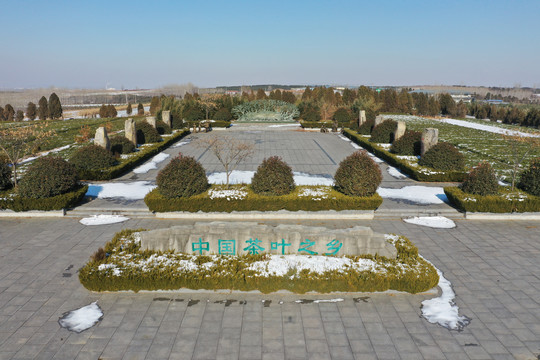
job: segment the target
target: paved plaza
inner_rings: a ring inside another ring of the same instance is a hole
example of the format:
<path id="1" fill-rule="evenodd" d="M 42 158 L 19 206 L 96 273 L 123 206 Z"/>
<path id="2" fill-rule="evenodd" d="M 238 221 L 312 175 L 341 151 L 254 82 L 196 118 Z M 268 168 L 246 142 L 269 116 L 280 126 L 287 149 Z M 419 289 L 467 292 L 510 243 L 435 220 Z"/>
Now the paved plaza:
<path id="1" fill-rule="evenodd" d="M 421 254 L 439 268 L 453 285 L 460 314 L 471 318 L 471 323 L 462 332 L 452 331 L 426 321 L 421 315 L 421 301 L 436 296 L 433 292 L 413 295 L 401 293 L 277 294 L 185 291 L 181 292 L 95 293 L 88 291 L 79 283 L 77 271 L 88 261 L 89 256 L 121 230 L 138 228 L 153 229 L 191 223 L 195 221 L 133 218 L 124 223 L 98 226 L 83 226 L 76 217 L 54 218 L 0 218 L 0 359 L 349 359 L 538 359 L 540 354 L 540 224 L 536 221 L 486 221 L 456 220 L 457 228 L 437 229 L 408 224 L 398 219 L 323 221 L 301 221 L 305 225 L 345 228 L 361 225 L 371 226 L 375 232 L 403 234 L 417 245 Z M 280 155 L 297 171 L 333 175 L 340 161 L 354 150 L 351 145 L 332 134 L 306 133 L 291 131 L 262 131 L 243 129 L 232 133 L 255 142 L 258 147 L 257 155 L 241 169 L 254 170 L 265 156 Z M 64 313 L 97 301 L 103 312 L 103 319 L 95 326 L 79 334 L 61 328 L 57 321 Z M 193 134 L 188 145 L 166 150 L 172 155 L 182 152 L 200 159 L 207 171 L 222 171 L 206 149 L 195 146 L 195 139 L 206 134 Z M 122 202 L 117 199 L 109 203 L 105 200 L 93 200 L 81 207 L 144 206 L 144 202 Z M 146 174 L 128 173 L 118 181 L 155 180 L 156 169 Z M 418 183 L 407 179 L 398 181 L 385 174 L 384 187 L 399 187 Z M 413 205 L 385 200 L 382 207 L 384 211 Z M 272 225 L 296 221 L 258 221 Z M 321 299 L 344 299 L 338 302 L 312 302 Z"/>

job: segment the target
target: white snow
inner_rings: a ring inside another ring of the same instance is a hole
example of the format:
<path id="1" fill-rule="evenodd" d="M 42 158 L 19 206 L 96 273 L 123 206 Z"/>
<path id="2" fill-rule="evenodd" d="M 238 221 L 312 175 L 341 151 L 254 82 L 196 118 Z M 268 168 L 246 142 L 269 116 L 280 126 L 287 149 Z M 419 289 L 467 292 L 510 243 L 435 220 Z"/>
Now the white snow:
<path id="1" fill-rule="evenodd" d="M 84 218 L 79 221 L 81 224 L 89 226 L 96 225 L 104 225 L 118 223 L 123 222 L 129 220 L 129 218 L 127 217 L 122 216 L 118 215 L 93 215 L 90 217 Z"/>
<path id="2" fill-rule="evenodd" d="M 465 316 L 459 316 L 459 307 L 454 303 L 455 294 L 451 286 L 451 283 L 445 278 L 440 270 L 436 269 L 439 276 L 439 281 L 438 285 L 442 292 L 441 296 L 431 299 L 422 301 L 422 316 L 429 322 L 434 324 L 436 323 L 450 330 L 461 330 L 470 323 L 470 319 Z"/>
<path id="3" fill-rule="evenodd" d="M 420 204 L 443 204 L 447 198 L 442 187 L 413 186 L 407 186 L 400 189 L 384 188 L 378 188 L 377 193 L 382 197 L 392 199 L 405 200 Z"/>
<path id="4" fill-rule="evenodd" d="M 317 255 L 315 256 L 308 256 L 302 255 L 290 254 L 288 255 L 269 255 L 268 259 L 255 262 L 249 266 L 248 270 L 253 270 L 259 273 L 257 276 L 285 276 L 293 270 L 297 274 L 304 270 L 319 274 L 324 274 L 325 272 L 334 271 L 341 272 L 348 268 L 353 268 L 361 271 L 368 270 L 373 271 L 377 265 L 374 261 L 367 259 L 359 259 L 356 261 L 346 257 L 334 257 Z"/>
<path id="5" fill-rule="evenodd" d="M 389 166 L 388 165 L 387 171 L 391 176 L 397 179 L 401 179 L 409 177 L 407 175 L 403 174 L 397 169 L 395 167 Z"/>
<path id="6" fill-rule="evenodd" d="M 151 159 L 151 160 L 140 166 L 134 169 L 133 172 L 139 174 L 146 173 L 151 170 L 156 169 L 157 169 L 157 164 L 163 161 L 168 158 L 171 154 L 164 153 L 160 153 L 156 155 Z"/>
<path id="7" fill-rule="evenodd" d="M 247 197 L 247 193 L 245 190 L 241 189 L 227 189 L 217 190 L 211 189 L 208 193 L 210 199 L 219 198 L 226 198 L 228 201 L 233 200 L 242 200 L 246 198 Z"/>
<path id="8" fill-rule="evenodd" d="M 356 149 L 363 149 L 362 147 L 352 141 L 348 138 L 344 136 L 341 134 L 339 134 L 338 137 L 343 140 L 350 143 L 351 146 Z"/>
<path id="9" fill-rule="evenodd" d="M 186 141 L 182 141 L 173 145 L 172 147 L 175 148 L 177 148 L 190 143 L 190 140 Z"/>
<path id="10" fill-rule="evenodd" d="M 126 183 L 112 183 L 90 184 L 86 195 L 99 198 L 123 198 L 127 200 L 142 200 L 146 194 L 155 188 L 156 186 L 147 181 L 136 181 L 138 182 Z"/>
<path id="11" fill-rule="evenodd" d="M 513 136 L 532 137 L 540 137 L 540 135 L 536 134 L 521 132 L 520 131 L 504 129 L 499 127 L 492 126 L 475 123 L 462 120 L 452 119 L 440 119 L 441 122 L 459 126 L 485 131 L 493 133 L 504 134 Z"/>
<path id="12" fill-rule="evenodd" d="M 337 298 L 333 299 L 320 299 L 314 300 L 311 302 L 317 304 L 320 303 L 335 303 L 344 301 L 344 299 L 340 298 Z M 305 302 L 305 300 L 295 300 L 296 303 L 301 303 Z"/>
<path id="13" fill-rule="evenodd" d="M 99 321 L 100 321 L 103 315 L 101 308 L 97 305 L 97 301 L 76 310 L 65 313 L 58 321 L 61 326 L 77 333 L 81 332 L 88 329 L 93 326 Z"/>
<path id="14" fill-rule="evenodd" d="M 428 217 L 420 217 L 406 218 L 402 220 L 405 222 L 418 225 L 423 226 L 434 228 L 443 228 L 447 229 L 456 227 L 455 222 L 445 217 L 441 216 L 432 216 Z"/>
<path id="15" fill-rule="evenodd" d="M 333 178 L 321 176 L 298 172 L 293 172 L 294 181 L 296 185 L 322 185 L 333 186 Z M 255 171 L 243 171 L 235 170 L 230 173 L 229 182 L 231 184 L 250 184 Z M 215 172 L 208 175 L 208 179 L 209 183 L 214 184 L 226 184 L 226 172 Z"/>
<path id="16" fill-rule="evenodd" d="M 377 163 L 382 163 L 385 162 L 381 159 L 377 157 L 371 153 L 368 152 L 368 155 Z"/>
<path id="17" fill-rule="evenodd" d="M 297 123 L 293 124 L 285 124 L 273 125 L 268 126 L 272 128 L 287 127 L 300 127 L 301 125 L 300 123 Z"/>
<path id="18" fill-rule="evenodd" d="M 55 153 L 69 148 L 70 147 L 72 146 L 70 145 L 72 144 L 57 148 L 47 151 L 40 153 L 36 156 L 32 157 L 29 157 L 19 162 L 19 164 L 23 164 L 34 160 L 40 157 L 46 156 L 47 155 L 51 153 Z"/>

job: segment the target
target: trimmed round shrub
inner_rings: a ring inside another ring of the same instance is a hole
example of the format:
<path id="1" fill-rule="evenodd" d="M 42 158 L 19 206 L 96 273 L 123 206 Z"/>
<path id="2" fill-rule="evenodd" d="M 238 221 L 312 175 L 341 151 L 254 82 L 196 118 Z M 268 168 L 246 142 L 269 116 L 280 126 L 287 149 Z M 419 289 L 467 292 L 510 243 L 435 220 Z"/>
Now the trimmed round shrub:
<path id="1" fill-rule="evenodd" d="M 488 195 L 494 195 L 498 193 L 498 182 L 494 172 L 490 164 L 486 162 L 484 162 L 473 168 L 468 174 L 461 186 L 462 191 L 472 194 L 485 196 Z"/>
<path id="2" fill-rule="evenodd" d="M 124 136 L 118 135 L 116 136 L 115 136 L 110 139 L 111 151 L 114 154 L 127 154 L 133 152 L 135 149 L 135 145 Z"/>
<path id="3" fill-rule="evenodd" d="M 458 171 L 463 170 L 465 163 L 464 157 L 455 146 L 445 142 L 440 142 L 428 150 L 420 159 L 418 163 L 420 165 L 443 171 Z"/>
<path id="4" fill-rule="evenodd" d="M 334 113 L 332 118 L 333 120 L 338 122 L 338 124 L 343 125 L 349 125 L 352 120 L 353 117 L 350 111 L 346 108 L 338 108 Z"/>
<path id="5" fill-rule="evenodd" d="M 372 129 L 370 141 L 376 143 L 392 143 L 394 139 L 394 133 L 397 126 L 397 122 L 393 120 L 389 119 L 384 121 Z"/>
<path id="6" fill-rule="evenodd" d="M 336 189 L 341 192 L 347 195 L 364 197 L 374 195 L 382 180 L 382 176 L 380 168 L 371 158 L 366 151 L 356 151 L 341 162 L 335 174 L 334 179 Z"/>
<path id="7" fill-rule="evenodd" d="M 214 120 L 221 121 L 231 121 L 233 118 L 232 114 L 230 112 L 227 108 L 221 108 L 213 115 Z"/>
<path id="8" fill-rule="evenodd" d="M 4 157 L 0 156 L 0 190 L 3 190 L 10 187 L 12 183 L 12 172 L 11 168 L 8 163 L 7 159 Z"/>
<path id="9" fill-rule="evenodd" d="M 151 125 L 145 121 L 143 121 L 136 124 L 137 134 L 137 144 L 155 143 L 161 141 L 161 137 L 156 129 Z"/>
<path id="10" fill-rule="evenodd" d="M 68 161 L 72 164 L 77 168 L 89 170 L 102 169 L 110 167 L 116 165 L 116 160 L 112 154 L 112 153 L 100 146 L 93 144 L 78 148 Z"/>
<path id="11" fill-rule="evenodd" d="M 531 161 L 529 168 L 523 171 L 520 175 L 520 179 L 518 183 L 518 187 L 527 192 L 531 194 L 536 196 L 540 196 L 540 158 L 536 158 Z"/>
<path id="12" fill-rule="evenodd" d="M 157 127 L 158 134 L 162 135 L 165 134 L 171 134 L 172 132 L 172 130 L 170 126 L 163 121 L 162 120 L 158 120 L 156 124 L 156 129 Z"/>
<path id="13" fill-rule="evenodd" d="M 251 181 L 251 188 L 255 193 L 263 195 L 276 196 L 288 194 L 295 189 L 293 174 L 291 167 L 278 156 L 273 156 L 266 159 L 260 164 Z"/>
<path id="14" fill-rule="evenodd" d="M 180 155 L 172 159 L 158 174 L 156 180 L 159 192 L 163 195 L 170 198 L 188 197 L 199 194 L 207 190 L 208 186 L 208 180 L 204 169 L 201 164 L 192 157 Z"/>
<path id="15" fill-rule="evenodd" d="M 416 155 L 420 155 L 421 149 L 421 132 L 413 131 L 406 131 L 404 135 L 400 138 L 394 141 L 390 149 L 391 152 L 401 155 L 407 155 L 411 156 Z"/>
<path id="16" fill-rule="evenodd" d="M 374 121 L 368 120 L 365 122 L 360 126 L 358 128 L 357 133 L 363 135 L 370 135 L 372 131 L 374 125 Z"/>
<path id="17" fill-rule="evenodd" d="M 63 194 L 74 190 L 78 184 L 78 178 L 75 166 L 69 163 L 61 157 L 55 156 L 46 156 L 37 159 L 32 163 L 18 184 L 18 194 L 22 197 L 39 199 L 51 197 Z"/>

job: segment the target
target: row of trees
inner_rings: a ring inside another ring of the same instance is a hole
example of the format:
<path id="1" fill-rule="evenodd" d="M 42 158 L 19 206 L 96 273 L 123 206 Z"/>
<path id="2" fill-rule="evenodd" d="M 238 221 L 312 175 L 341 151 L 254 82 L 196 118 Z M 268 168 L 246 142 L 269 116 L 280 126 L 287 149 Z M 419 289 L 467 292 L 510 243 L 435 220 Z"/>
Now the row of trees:
<path id="1" fill-rule="evenodd" d="M 39 120 L 54 119 L 58 119 L 62 118 L 63 111 L 60 100 L 56 93 L 52 93 L 48 100 L 43 95 L 40 99 L 37 106 L 33 102 L 29 102 L 26 108 L 26 116 L 30 121 L 34 121 L 37 117 Z M 0 121 L 6 121 L 10 122 L 17 121 L 24 121 L 24 112 L 20 110 L 15 111 L 12 105 L 6 104 L 4 108 L 0 107 Z"/>
<path id="2" fill-rule="evenodd" d="M 536 107 L 525 109 L 521 109 L 515 106 L 503 107 L 499 105 L 489 104 L 482 104 L 474 103 L 469 106 L 469 115 L 475 116 L 478 119 L 488 119 L 494 122 L 497 121 L 501 121 L 506 124 L 511 124 L 530 127 L 540 128 L 540 110 Z"/>

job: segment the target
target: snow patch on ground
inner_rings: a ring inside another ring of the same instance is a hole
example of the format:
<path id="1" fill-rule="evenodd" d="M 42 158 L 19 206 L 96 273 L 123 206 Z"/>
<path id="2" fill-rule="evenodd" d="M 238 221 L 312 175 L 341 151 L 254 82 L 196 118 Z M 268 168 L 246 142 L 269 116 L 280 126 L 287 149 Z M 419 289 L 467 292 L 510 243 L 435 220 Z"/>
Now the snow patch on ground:
<path id="1" fill-rule="evenodd" d="M 295 300 L 295 303 L 312 303 L 316 304 L 321 303 L 335 303 L 344 301 L 344 299 L 340 298 L 337 298 L 333 299 L 326 299 L 308 300 L 305 299 Z"/>
<path id="2" fill-rule="evenodd" d="M 397 169 L 395 167 L 389 166 L 388 166 L 387 170 L 388 174 L 397 179 L 403 179 L 408 177 L 407 175 L 403 174 Z"/>
<path id="3" fill-rule="evenodd" d="M 62 151 L 71 147 L 71 143 L 70 145 L 68 145 L 43 152 L 38 155 L 33 157 L 29 157 L 19 162 L 19 164 L 23 164 L 34 160 L 40 157 L 46 156 L 47 155 L 51 153 L 54 153 Z"/>
<path id="4" fill-rule="evenodd" d="M 418 225 L 423 226 L 434 228 L 443 228 L 447 229 L 451 228 L 455 228 L 456 226 L 455 222 L 445 217 L 441 216 L 434 216 L 430 217 L 415 217 L 402 220 L 405 222 Z"/>
<path id="5" fill-rule="evenodd" d="M 163 161 L 169 157 L 170 157 L 170 154 L 164 153 L 160 153 L 156 155 L 151 159 L 151 160 L 144 164 L 134 169 L 133 172 L 137 174 L 147 173 L 149 171 L 155 169 L 157 169 L 157 164 Z"/>
<path id="6" fill-rule="evenodd" d="M 450 330 L 456 330 L 460 331 L 470 323 L 471 319 L 465 316 L 459 316 L 459 307 L 454 303 L 455 294 L 449 281 L 445 278 L 440 270 L 436 269 L 439 276 L 439 281 L 438 285 L 442 292 L 441 296 L 431 299 L 422 301 L 422 315 L 429 323 L 438 324 Z"/>
<path id="7" fill-rule="evenodd" d="M 333 178 L 324 176 L 314 175 L 298 172 L 293 172 L 294 181 L 296 185 L 323 185 L 332 186 L 334 181 L 333 182 Z M 243 171 L 235 170 L 230 174 L 229 181 L 230 184 L 250 184 L 255 171 Z M 209 183 L 214 184 L 226 184 L 226 172 L 216 172 L 208 175 L 208 179 Z"/>
<path id="8" fill-rule="evenodd" d="M 368 155 L 377 163 L 381 163 L 385 162 L 383 160 L 368 152 Z"/>
<path id="9" fill-rule="evenodd" d="M 86 195 L 88 196 L 100 198 L 123 198 L 127 200 L 142 200 L 146 194 L 156 188 L 156 186 L 147 181 L 136 181 L 138 182 L 126 183 L 112 183 L 90 184 Z"/>
<path id="10" fill-rule="evenodd" d="M 540 137 L 540 135 L 536 134 L 522 132 L 520 131 L 510 130 L 492 126 L 475 123 L 462 120 L 452 119 L 440 119 L 441 122 L 459 126 L 469 128 L 485 131 L 493 133 L 504 134 L 513 136 L 532 137 Z"/>
<path id="11" fill-rule="evenodd" d="M 93 215 L 90 217 L 84 218 L 79 221 L 81 224 L 89 226 L 98 225 L 104 225 L 118 223 L 123 222 L 129 220 L 129 218 L 127 217 L 122 216 L 118 215 Z"/>
<path id="12" fill-rule="evenodd" d="M 177 148 L 190 143 L 192 141 L 188 140 L 186 141 L 182 141 L 173 145 L 172 148 Z"/>
<path id="13" fill-rule="evenodd" d="M 300 127 L 301 125 L 300 123 L 296 123 L 294 124 L 286 124 L 272 125 L 268 126 L 271 128 L 288 127 Z"/>
<path id="14" fill-rule="evenodd" d="M 103 313 L 96 301 L 91 304 L 75 310 L 68 312 L 64 313 L 62 317 L 58 321 L 60 326 L 74 332 L 79 333 L 90 328 L 102 319 Z"/>
<path id="15" fill-rule="evenodd" d="M 352 141 L 348 138 L 340 134 L 339 133 L 338 137 L 343 140 L 349 142 L 352 147 L 356 149 L 363 149 L 362 147 Z"/>
<path id="16" fill-rule="evenodd" d="M 377 192 L 381 197 L 385 198 L 410 201 L 414 203 L 423 204 L 441 204 L 445 202 L 447 198 L 442 187 L 413 186 L 407 186 L 400 189 L 384 188 L 378 188 Z"/>

